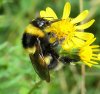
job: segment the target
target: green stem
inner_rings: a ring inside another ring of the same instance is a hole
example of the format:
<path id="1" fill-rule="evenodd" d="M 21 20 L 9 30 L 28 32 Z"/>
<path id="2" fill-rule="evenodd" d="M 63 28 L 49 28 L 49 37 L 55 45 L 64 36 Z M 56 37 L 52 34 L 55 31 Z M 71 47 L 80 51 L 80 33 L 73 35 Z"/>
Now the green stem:
<path id="1" fill-rule="evenodd" d="M 39 86 L 42 82 L 42 80 L 41 80 L 34 85 L 33 86 L 28 93 L 28 94 L 32 94 L 33 90 Z"/>
<path id="2" fill-rule="evenodd" d="M 85 66 L 86 65 L 82 64 L 81 69 L 82 77 L 81 90 L 81 94 L 85 94 L 86 93 L 85 90 L 86 92 L 85 85 Z M 79 0 L 80 12 L 84 11 L 83 10 L 83 0 Z M 79 23 L 81 24 L 85 23 L 83 22 Z M 84 31 L 83 29 L 82 31 Z"/>

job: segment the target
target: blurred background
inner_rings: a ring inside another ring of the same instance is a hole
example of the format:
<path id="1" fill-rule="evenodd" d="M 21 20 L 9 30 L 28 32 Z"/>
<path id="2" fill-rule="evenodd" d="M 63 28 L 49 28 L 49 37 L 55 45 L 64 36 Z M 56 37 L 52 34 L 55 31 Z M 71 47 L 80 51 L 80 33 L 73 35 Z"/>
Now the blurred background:
<path id="1" fill-rule="evenodd" d="M 33 18 L 35 18 L 39 16 L 39 11 L 49 6 L 50 7 L 57 13 L 58 17 L 61 17 L 63 10 L 64 4 L 69 0 L 0 0 L 0 94 L 81 94 L 81 85 L 82 79 L 81 70 L 81 66 L 79 65 L 74 65 L 76 66 L 71 65 L 67 65 L 60 70 L 55 72 L 56 71 L 51 71 L 51 82 L 49 83 L 44 82 L 46 81 L 40 81 L 40 79 L 35 72 L 30 62 L 28 55 L 23 49 L 21 43 L 22 34 L 23 34 L 25 28 Z M 100 45 L 100 0 L 84 0 L 83 7 L 84 5 L 84 9 L 86 9 L 90 10 L 90 13 L 87 19 L 88 20 L 92 19 L 93 18 L 96 20 L 94 24 L 88 29 L 85 30 L 85 31 L 94 33 L 97 38 L 96 42 L 95 43 Z M 86 67 L 86 74 L 85 78 L 86 90 L 86 94 L 100 94 L 100 69 L 96 68 L 90 68 Z M 70 0 L 70 1 L 72 8 L 70 17 L 76 17 L 79 13 L 80 9 L 79 8 L 79 0 Z"/>

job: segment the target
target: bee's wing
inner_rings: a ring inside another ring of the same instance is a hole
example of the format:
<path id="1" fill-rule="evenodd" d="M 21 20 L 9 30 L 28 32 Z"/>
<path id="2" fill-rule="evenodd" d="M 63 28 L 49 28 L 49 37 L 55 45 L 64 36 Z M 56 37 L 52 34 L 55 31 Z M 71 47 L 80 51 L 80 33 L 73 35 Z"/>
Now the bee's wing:
<path id="1" fill-rule="evenodd" d="M 44 55 L 43 57 L 41 46 L 39 41 L 37 38 L 37 42 L 35 46 L 36 46 L 36 52 L 33 54 L 29 54 L 29 56 L 31 60 L 33 66 L 35 70 L 41 79 L 46 80 L 48 83 L 50 81 L 50 77 L 48 67 L 45 62 L 44 59 Z"/>

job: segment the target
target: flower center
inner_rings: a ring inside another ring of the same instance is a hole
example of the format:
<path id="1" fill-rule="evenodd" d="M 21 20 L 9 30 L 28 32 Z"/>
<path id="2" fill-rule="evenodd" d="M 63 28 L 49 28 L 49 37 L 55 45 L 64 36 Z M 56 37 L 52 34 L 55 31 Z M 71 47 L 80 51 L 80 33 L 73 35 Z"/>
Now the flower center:
<path id="1" fill-rule="evenodd" d="M 51 25 L 52 29 L 51 32 L 52 32 L 56 35 L 58 39 L 65 39 L 66 40 L 68 38 L 73 36 L 75 34 L 72 34 L 76 31 L 75 28 L 74 24 L 71 23 L 70 20 L 64 20 L 63 18 L 63 20 L 56 22 Z"/>

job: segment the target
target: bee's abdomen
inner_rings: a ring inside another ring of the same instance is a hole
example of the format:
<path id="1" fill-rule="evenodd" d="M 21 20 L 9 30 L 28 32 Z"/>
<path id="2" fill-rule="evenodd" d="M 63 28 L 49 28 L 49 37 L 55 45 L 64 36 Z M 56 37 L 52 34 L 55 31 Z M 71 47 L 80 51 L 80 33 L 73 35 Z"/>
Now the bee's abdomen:
<path id="1" fill-rule="evenodd" d="M 28 33 L 24 33 L 22 39 L 22 44 L 24 48 L 32 48 L 34 45 L 36 41 L 36 36 L 33 35 Z"/>

